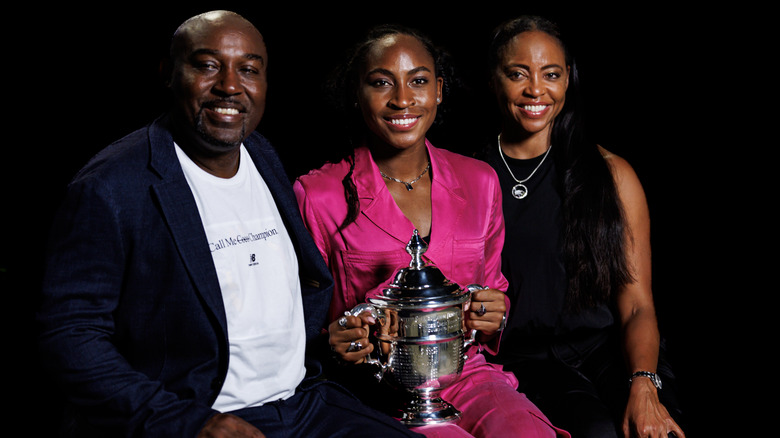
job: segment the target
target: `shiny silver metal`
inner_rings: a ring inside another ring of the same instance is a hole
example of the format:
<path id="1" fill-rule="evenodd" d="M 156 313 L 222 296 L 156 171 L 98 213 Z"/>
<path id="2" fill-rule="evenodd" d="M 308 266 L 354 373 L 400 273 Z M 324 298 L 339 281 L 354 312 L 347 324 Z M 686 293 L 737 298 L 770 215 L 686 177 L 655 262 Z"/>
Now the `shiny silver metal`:
<path id="1" fill-rule="evenodd" d="M 474 341 L 474 331 L 466 335 L 464 328 L 464 304 L 469 301 L 472 291 L 483 288 L 477 285 L 471 285 L 463 288 L 445 278 L 439 269 L 422 261 L 422 255 L 428 247 L 415 231 L 406 248 L 412 259 L 408 267 L 399 269 L 390 284 L 380 293 L 367 297 L 367 302 L 352 309 L 349 313 L 355 316 L 368 310 L 378 321 L 373 336 L 375 356 L 368 357 L 367 362 L 380 368 L 376 374 L 378 380 L 384 379 L 393 386 L 410 394 L 412 400 L 402 407 L 400 421 L 411 426 L 415 426 L 455 421 L 460 418 L 460 412 L 439 396 L 440 391 L 449 386 L 460 377 L 466 358 L 466 350 Z"/>

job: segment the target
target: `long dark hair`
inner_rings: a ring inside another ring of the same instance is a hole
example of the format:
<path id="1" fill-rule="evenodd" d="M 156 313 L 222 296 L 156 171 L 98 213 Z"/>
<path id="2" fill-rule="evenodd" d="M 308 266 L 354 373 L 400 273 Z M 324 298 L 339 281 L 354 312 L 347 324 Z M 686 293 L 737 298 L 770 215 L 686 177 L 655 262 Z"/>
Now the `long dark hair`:
<path id="1" fill-rule="evenodd" d="M 568 281 L 567 302 L 571 308 L 580 309 L 608 302 L 620 289 L 633 279 L 627 259 L 626 248 L 630 238 L 612 173 L 597 144 L 589 140 L 584 130 L 580 79 L 575 59 L 564 43 L 558 25 L 544 18 L 535 16 L 522 16 L 499 25 L 493 35 L 488 57 L 488 66 L 492 72 L 500 64 L 504 47 L 518 34 L 528 31 L 542 31 L 555 38 L 563 49 L 570 72 L 565 104 L 561 112 L 554 120 L 551 142 L 554 146 L 551 153 L 558 171 L 558 189 L 562 199 L 563 231 L 563 254 Z"/>
<path id="2" fill-rule="evenodd" d="M 339 119 L 346 121 L 345 132 L 347 138 L 331 149 L 327 161 L 338 162 L 346 159 L 350 164 L 350 168 L 342 181 L 349 212 L 339 228 L 342 229 L 354 221 L 359 213 L 359 202 L 355 185 L 352 176 L 354 168 L 354 148 L 362 144 L 366 131 L 365 124 L 360 113 L 355 104 L 360 77 L 360 72 L 369 51 L 374 44 L 386 36 L 399 34 L 411 36 L 419 40 L 434 60 L 435 76 L 443 79 L 442 94 L 447 94 L 457 81 L 447 52 L 433 44 L 429 38 L 418 30 L 400 24 L 383 24 L 370 29 L 363 40 L 353 47 L 345 62 L 335 69 L 326 84 L 326 92 L 329 102 L 334 105 L 334 109 L 345 117 Z M 447 111 L 446 103 L 438 106 L 434 125 L 440 124 L 443 116 Z"/>

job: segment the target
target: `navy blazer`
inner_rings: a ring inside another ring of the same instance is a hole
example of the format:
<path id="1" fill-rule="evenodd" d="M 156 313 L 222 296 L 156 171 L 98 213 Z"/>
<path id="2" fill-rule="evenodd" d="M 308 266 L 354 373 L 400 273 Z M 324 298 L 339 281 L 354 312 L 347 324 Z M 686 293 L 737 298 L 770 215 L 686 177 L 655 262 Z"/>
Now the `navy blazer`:
<path id="1" fill-rule="evenodd" d="M 101 436 L 194 436 L 214 411 L 210 408 L 222 386 L 228 367 L 227 323 L 220 288 L 198 209 L 175 152 L 165 116 L 104 149 L 83 168 L 69 185 L 63 205 L 54 222 L 43 289 L 43 304 L 39 313 L 42 359 L 62 384 L 70 406 L 67 421 L 79 437 L 94 434 Z M 302 221 L 291 184 L 271 144 L 256 131 L 244 143 L 256 166 L 270 190 L 298 253 L 307 337 L 309 343 L 321 332 L 332 293 L 332 278 Z"/>

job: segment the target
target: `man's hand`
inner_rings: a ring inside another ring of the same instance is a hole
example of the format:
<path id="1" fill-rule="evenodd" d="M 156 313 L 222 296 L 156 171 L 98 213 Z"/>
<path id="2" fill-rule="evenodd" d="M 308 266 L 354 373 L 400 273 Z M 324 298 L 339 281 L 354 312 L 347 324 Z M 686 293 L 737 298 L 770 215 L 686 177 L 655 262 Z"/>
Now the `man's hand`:
<path id="1" fill-rule="evenodd" d="M 210 418 L 206 423 L 198 435 L 198 438 L 242 438 L 246 437 L 255 438 L 265 438 L 265 435 L 252 425 L 239 417 L 230 414 L 220 413 Z"/>

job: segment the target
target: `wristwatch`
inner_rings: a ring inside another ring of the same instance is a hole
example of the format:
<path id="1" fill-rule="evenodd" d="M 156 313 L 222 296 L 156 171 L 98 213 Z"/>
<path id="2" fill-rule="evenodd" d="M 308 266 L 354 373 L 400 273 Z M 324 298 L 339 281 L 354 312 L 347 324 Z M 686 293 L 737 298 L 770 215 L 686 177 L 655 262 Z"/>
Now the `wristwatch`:
<path id="1" fill-rule="evenodd" d="M 639 377 L 646 377 L 650 379 L 654 386 L 658 389 L 662 389 L 662 383 L 660 377 L 655 373 L 644 371 L 637 371 L 630 376 L 629 383 L 630 385 L 634 378 Z"/>

